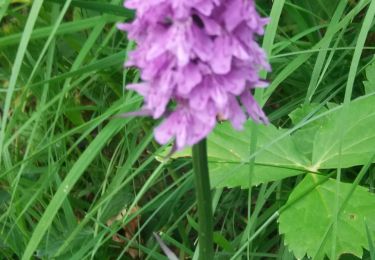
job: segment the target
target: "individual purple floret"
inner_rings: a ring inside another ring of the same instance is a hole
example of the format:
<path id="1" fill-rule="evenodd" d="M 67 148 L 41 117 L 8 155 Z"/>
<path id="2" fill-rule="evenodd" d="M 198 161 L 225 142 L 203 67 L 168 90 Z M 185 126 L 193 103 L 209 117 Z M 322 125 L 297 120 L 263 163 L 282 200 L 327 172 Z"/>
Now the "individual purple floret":
<path id="1" fill-rule="evenodd" d="M 253 97 L 252 90 L 257 87 L 264 87 L 268 84 L 259 79 L 258 72 L 262 69 L 270 70 L 265 54 L 255 40 L 257 35 L 262 35 L 268 20 L 259 16 L 253 0 L 127 0 L 124 5 L 128 9 L 136 9 L 136 19 L 130 24 L 119 24 L 119 29 L 127 31 L 129 39 L 137 41 L 138 48 L 130 53 L 126 66 L 134 66 L 140 68 L 142 82 L 128 86 L 128 88 L 136 91 L 144 97 L 144 106 L 140 114 L 147 114 L 156 119 L 163 118 L 162 122 L 155 130 L 155 138 L 161 145 L 175 139 L 175 148 L 179 150 L 187 146 L 193 145 L 207 136 L 214 128 L 218 118 L 230 121 L 234 128 L 241 130 L 248 116 L 256 122 L 268 123 L 268 119 Z"/>

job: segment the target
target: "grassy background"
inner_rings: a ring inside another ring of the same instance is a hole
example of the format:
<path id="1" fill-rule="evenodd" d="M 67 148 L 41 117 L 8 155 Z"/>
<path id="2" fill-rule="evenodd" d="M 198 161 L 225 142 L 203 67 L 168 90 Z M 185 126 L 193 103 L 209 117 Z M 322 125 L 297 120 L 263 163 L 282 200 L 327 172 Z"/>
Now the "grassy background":
<path id="1" fill-rule="evenodd" d="M 190 158 L 160 162 L 156 157 L 163 149 L 156 144 L 152 137 L 153 121 L 147 118 L 127 119 L 112 118 L 116 114 L 137 109 L 142 103 L 140 97 L 122 88 L 128 83 L 138 80 L 138 72 L 133 69 L 123 69 L 122 64 L 127 52 L 134 46 L 115 26 L 116 22 L 130 20 L 134 14 L 121 8 L 121 1 L 66 1 L 50 0 L 18 1 L 2 0 L 0 4 L 0 152 L 0 255 L 4 258 L 13 259 L 34 257 L 48 259 L 113 259 L 165 259 L 152 233 L 156 231 L 181 259 L 196 257 L 197 219 Z M 258 1 L 259 12 L 272 18 L 262 43 L 269 55 L 274 70 L 268 75 L 263 74 L 271 83 L 269 88 L 256 94 L 272 122 L 279 127 L 291 125 L 287 115 L 301 104 L 334 102 L 340 103 L 365 94 L 362 82 L 365 78 L 364 70 L 374 59 L 375 31 L 372 19 L 368 24 L 364 23 L 371 1 L 280 0 L 276 1 Z M 251 192 L 239 189 L 218 189 L 214 191 L 215 245 L 219 259 L 228 259 L 235 254 L 254 259 L 294 259 L 278 234 L 277 224 L 272 216 L 285 203 L 288 195 L 301 178 L 297 177 L 252 188 Z M 356 169 L 347 169 L 342 178 L 347 181 L 353 180 Z M 369 177 L 362 181 L 374 188 L 374 178 Z M 257 238 L 248 244 L 247 239 L 255 234 Z M 271 220 L 266 229 L 261 226 Z M 118 216 L 119 221 L 109 221 Z M 246 251 L 238 251 L 245 246 Z"/>

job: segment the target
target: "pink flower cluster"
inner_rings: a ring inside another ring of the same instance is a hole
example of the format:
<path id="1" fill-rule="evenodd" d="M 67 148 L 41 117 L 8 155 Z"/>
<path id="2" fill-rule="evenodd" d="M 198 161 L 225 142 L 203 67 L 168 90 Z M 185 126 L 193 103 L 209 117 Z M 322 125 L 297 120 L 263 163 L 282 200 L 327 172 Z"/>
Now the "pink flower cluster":
<path id="1" fill-rule="evenodd" d="M 144 106 L 141 114 L 147 114 L 156 118 L 163 118 L 162 122 L 155 130 L 155 138 L 162 145 L 174 139 L 177 150 L 197 143 L 211 132 L 217 123 L 217 118 L 229 120 L 235 128 L 241 130 L 249 115 L 256 122 L 268 123 L 267 118 L 253 97 L 251 91 L 256 87 L 266 87 L 266 83 L 259 79 L 258 72 L 262 69 L 270 70 L 266 56 L 255 40 L 257 35 L 262 35 L 268 20 L 260 17 L 256 10 L 254 0 L 127 0 L 123 6 L 130 9 L 136 9 L 136 19 L 131 23 L 120 24 L 119 29 L 126 31 L 129 38 L 136 41 L 138 45 L 135 51 L 131 52 L 126 66 L 135 66 L 140 69 L 142 82 L 128 86 L 144 97 Z"/>

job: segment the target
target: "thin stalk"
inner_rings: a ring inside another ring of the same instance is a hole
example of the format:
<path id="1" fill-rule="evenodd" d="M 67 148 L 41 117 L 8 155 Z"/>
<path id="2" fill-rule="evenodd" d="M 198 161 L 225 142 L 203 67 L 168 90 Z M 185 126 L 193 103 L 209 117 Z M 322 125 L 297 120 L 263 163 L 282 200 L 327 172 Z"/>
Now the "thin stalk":
<path id="1" fill-rule="evenodd" d="M 204 139 L 197 144 L 193 146 L 192 152 L 194 172 L 194 176 L 196 189 L 197 201 L 198 209 L 199 237 L 199 259 L 206 260 L 213 259 L 214 254 L 213 249 L 213 224 L 212 209 L 211 192 L 207 159 L 207 155 L 206 140 Z"/>

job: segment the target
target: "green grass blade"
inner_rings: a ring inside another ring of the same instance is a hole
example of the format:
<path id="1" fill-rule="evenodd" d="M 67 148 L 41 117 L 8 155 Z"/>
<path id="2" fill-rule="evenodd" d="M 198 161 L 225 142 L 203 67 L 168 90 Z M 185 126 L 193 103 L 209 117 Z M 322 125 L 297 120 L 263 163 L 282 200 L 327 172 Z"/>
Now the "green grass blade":
<path id="1" fill-rule="evenodd" d="M 98 154 L 109 138 L 122 129 L 129 120 L 113 120 L 104 128 L 75 163 L 58 189 L 38 223 L 31 237 L 24 253 L 21 259 L 30 259 L 37 248 L 40 242 L 46 233 L 60 207 L 73 187 L 87 167 Z"/>
<path id="2" fill-rule="evenodd" d="M 350 102 L 352 95 L 354 82 L 356 77 L 356 75 L 363 50 L 367 37 L 368 34 L 372 26 L 372 23 L 374 19 L 375 15 L 375 1 L 371 1 L 368 10 L 364 19 L 362 27 L 357 40 L 356 47 L 354 52 L 352 61 L 349 72 L 348 79 L 345 92 L 345 97 L 344 102 L 346 103 Z"/>
<path id="3" fill-rule="evenodd" d="M 18 48 L 17 53 L 9 82 L 8 90 L 6 96 L 5 103 L 3 109 L 3 115 L 1 124 L 0 135 L 0 151 L 3 152 L 3 146 L 5 138 L 5 131 L 7 124 L 9 112 L 13 95 L 17 82 L 18 77 L 22 64 L 27 48 L 33 29 L 37 19 L 38 15 L 43 3 L 43 0 L 35 0 L 30 11 L 23 34 L 22 35 L 21 41 Z M 1 166 L 3 156 L 0 156 L 0 168 Z"/>
<path id="4" fill-rule="evenodd" d="M 1 23 L 1 22 L 7 11 L 10 3 L 12 1 L 10 0 L 4 0 L 2 3 L 1 7 L 0 5 L 0 25 Z"/>
<path id="5" fill-rule="evenodd" d="M 104 21 L 107 23 L 111 23 L 119 21 L 119 17 L 109 16 L 98 16 L 76 21 L 68 22 L 61 25 L 56 32 L 56 35 L 72 34 L 77 32 L 91 28 L 97 25 L 97 23 Z M 36 40 L 46 38 L 49 36 L 54 29 L 54 26 L 47 26 L 49 27 L 40 28 L 33 30 L 30 36 L 30 40 Z M 17 44 L 21 40 L 23 33 L 14 34 L 0 38 L 0 49 L 8 46 Z"/>
<path id="6" fill-rule="evenodd" d="M 78 7 L 83 9 L 97 11 L 101 13 L 110 14 L 124 17 L 130 20 L 134 18 L 134 14 L 135 14 L 134 10 L 130 10 L 116 5 L 104 3 L 102 3 L 95 1 L 91 1 L 73 0 L 72 2 L 72 6 Z M 46 1 L 62 4 L 65 2 L 61 0 L 48 0 Z"/>

